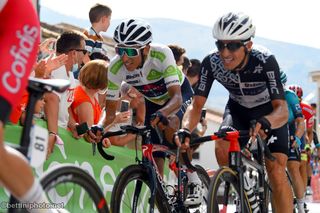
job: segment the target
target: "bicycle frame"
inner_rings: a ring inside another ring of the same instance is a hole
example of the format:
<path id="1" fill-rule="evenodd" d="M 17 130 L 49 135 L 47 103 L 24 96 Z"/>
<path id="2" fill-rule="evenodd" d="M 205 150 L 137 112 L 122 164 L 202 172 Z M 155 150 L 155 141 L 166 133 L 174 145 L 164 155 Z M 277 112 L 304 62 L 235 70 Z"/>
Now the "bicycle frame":
<path id="1" fill-rule="evenodd" d="M 154 207 L 156 192 L 158 190 L 165 196 L 169 208 L 173 211 L 180 208 L 185 208 L 183 204 L 183 198 L 184 194 L 183 185 L 181 174 L 181 168 L 178 169 L 178 186 L 177 188 L 178 192 L 177 201 L 173 202 L 170 195 L 167 191 L 166 185 L 160 173 L 153 156 L 153 152 L 160 151 L 165 152 L 171 155 L 177 156 L 176 160 L 178 161 L 178 157 L 175 151 L 164 145 L 157 145 L 151 143 L 151 139 L 150 130 L 146 128 L 140 129 L 130 126 L 124 126 L 122 130 L 115 132 L 105 133 L 103 138 L 118 135 L 129 133 L 137 134 L 142 136 L 142 160 L 140 160 L 136 157 L 138 164 L 143 166 L 147 169 L 149 176 L 149 181 L 151 184 L 150 188 L 151 192 L 151 196 L 149 202 L 150 208 L 150 212 L 154 212 Z M 142 183 L 138 181 L 136 185 L 134 193 L 135 197 L 137 197 L 141 191 Z M 103 157 L 106 154 L 102 148 L 101 143 L 98 143 L 98 150 Z M 136 200 L 134 200 L 133 206 L 137 205 Z M 157 188 L 158 183 L 162 187 L 158 189 Z M 177 149 L 177 154 L 179 151 Z"/>
<path id="2" fill-rule="evenodd" d="M 169 194 L 168 194 L 166 189 L 166 185 L 163 179 L 160 174 L 159 170 L 156 164 L 155 160 L 153 156 L 153 152 L 161 151 L 164 152 L 168 153 L 168 154 L 177 156 L 177 154 L 164 145 L 159 145 L 153 144 L 151 143 L 151 139 L 149 135 L 148 135 L 141 141 L 143 141 L 142 148 L 142 162 L 138 162 L 140 163 L 147 167 L 151 175 L 149 176 L 150 180 L 150 183 L 152 183 L 151 189 L 152 191 L 152 195 L 150 200 L 152 204 L 150 205 L 152 208 L 152 213 L 154 206 L 155 192 L 157 184 L 155 183 L 155 179 L 161 186 L 161 191 L 165 196 L 169 205 L 172 209 L 172 210 L 178 207 L 179 208 L 184 208 L 183 201 L 184 194 L 181 170 L 179 167 L 179 162 L 177 158 L 178 168 L 178 195 L 176 203 L 179 206 L 174 206 L 174 204 L 171 200 Z M 177 150 L 178 154 L 179 150 Z"/>
<path id="3" fill-rule="evenodd" d="M 264 156 L 265 156 L 273 161 L 273 157 L 270 152 L 270 151 L 264 142 L 263 143 L 258 135 L 257 140 L 257 151 L 258 159 L 254 160 L 253 158 L 249 159 L 243 155 L 241 151 L 240 146 L 238 139 L 241 137 L 249 137 L 249 131 L 231 131 L 229 132 L 218 132 L 211 135 L 202 137 L 194 140 L 191 146 L 194 146 L 208 141 L 222 139 L 226 140 L 230 142 L 229 151 L 228 149 L 229 157 L 229 166 L 232 170 L 236 171 L 239 181 L 240 191 L 241 192 L 239 196 L 241 205 L 241 212 L 247 212 L 244 208 L 245 205 L 244 202 L 245 191 L 244 186 L 244 172 L 246 172 L 248 167 L 250 167 L 258 172 L 259 176 L 259 195 L 260 201 L 259 205 L 261 209 L 267 209 L 264 202 L 260 202 L 265 200 L 263 188 L 265 184 L 265 177 L 266 173 L 264 167 L 265 169 L 265 163 Z M 226 188 L 226 192 L 229 191 L 229 188 Z M 227 184 L 225 187 L 229 187 Z M 224 202 L 228 202 L 226 199 Z"/>

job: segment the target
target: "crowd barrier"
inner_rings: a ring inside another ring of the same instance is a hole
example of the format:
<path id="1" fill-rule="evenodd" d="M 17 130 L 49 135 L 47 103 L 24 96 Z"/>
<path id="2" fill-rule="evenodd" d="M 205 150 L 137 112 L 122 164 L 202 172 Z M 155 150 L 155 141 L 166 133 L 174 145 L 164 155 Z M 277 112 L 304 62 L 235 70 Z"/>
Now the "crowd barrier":
<path id="1" fill-rule="evenodd" d="M 112 161 L 107 161 L 97 152 L 93 156 L 92 146 L 83 139 L 75 140 L 69 131 L 59 128 L 59 135 L 64 142 L 62 145 L 56 144 L 55 145 L 54 151 L 46 162 L 38 168 L 34 168 L 34 174 L 39 177 L 49 168 L 57 164 L 63 164 L 65 163 L 77 165 L 79 166 L 93 176 L 97 182 L 105 196 L 108 202 L 110 202 L 111 194 L 115 180 L 120 171 L 128 165 L 135 163 L 136 151 L 123 147 L 112 146 L 106 151 L 116 158 Z M 5 128 L 5 141 L 7 142 L 18 144 L 22 130 L 22 126 L 12 125 L 8 124 Z M 0 201 L 4 201 L 8 200 L 8 192 L 0 186 Z M 36 125 L 46 127 L 46 121 L 38 120 Z M 139 159 L 141 158 L 140 150 L 138 153 Z M 166 167 L 166 174 L 168 174 L 168 170 Z"/>

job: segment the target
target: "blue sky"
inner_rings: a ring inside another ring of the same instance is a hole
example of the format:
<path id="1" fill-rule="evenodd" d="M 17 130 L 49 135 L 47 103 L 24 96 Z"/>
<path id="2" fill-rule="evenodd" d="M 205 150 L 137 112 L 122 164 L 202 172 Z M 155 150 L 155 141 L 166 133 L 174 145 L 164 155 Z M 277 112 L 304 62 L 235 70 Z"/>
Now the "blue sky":
<path id="1" fill-rule="evenodd" d="M 256 35 L 262 37 L 275 40 L 304 45 L 317 48 L 320 48 L 319 36 L 320 34 L 320 26 L 318 22 L 320 19 L 319 4 L 317 0 L 309 0 L 303 1 L 293 0 L 289 1 L 277 0 L 223 0 L 225 1 L 203 0 L 191 1 L 187 0 L 183 1 L 179 0 L 161 0 L 159 1 L 149 0 L 53 0 L 40 0 L 40 4 L 63 14 L 69 15 L 84 19 L 88 19 L 88 12 L 91 6 L 98 2 L 108 5 L 113 9 L 112 19 L 122 19 L 131 17 L 152 18 L 168 18 L 186 21 L 208 26 L 212 26 L 217 18 L 223 14 L 232 11 L 239 11 L 247 13 L 252 17 L 257 29 Z"/>

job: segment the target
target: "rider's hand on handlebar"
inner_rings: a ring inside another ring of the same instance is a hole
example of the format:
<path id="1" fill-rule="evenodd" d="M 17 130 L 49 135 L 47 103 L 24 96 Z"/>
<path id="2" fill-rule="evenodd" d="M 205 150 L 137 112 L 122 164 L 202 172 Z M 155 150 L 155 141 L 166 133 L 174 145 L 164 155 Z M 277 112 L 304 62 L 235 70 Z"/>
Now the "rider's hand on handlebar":
<path id="1" fill-rule="evenodd" d="M 185 129 L 181 129 L 176 132 L 174 140 L 177 146 L 181 148 L 182 150 L 186 150 L 190 148 L 190 143 L 191 135 L 190 130 L 183 128 Z"/>
<path id="2" fill-rule="evenodd" d="M 252 140 L 255 141 L 258 134 L 259 134 L 262 139 L 266 139 L 267 137 L 267 135 L 263 129 L 261 129 L 261 124 L 258 122 L 257 121 L 254 127 L 255 128 L 250 128 L 250 135 Z"/>
<path id="3" fill-rule="evenodd" d="M 164 130 L 169 123 L 169 122 L 166 116 L 163 115 L 162 112 L 158 111 L 157 112 L 151 115 L 150 121 L 150 125 L 154 128 L 157 126 L 161 129 L 159 130 Z"/>
<path id="4" fill-rule="evenodd" d="M 96 143 L 100 142 L 101 139 L 103 135 L 103 128 L 99 126 L 95 125 L 91 127 L 90 130 L 87 131 L 84 135 L 84 139 L 90 143 Z"/>

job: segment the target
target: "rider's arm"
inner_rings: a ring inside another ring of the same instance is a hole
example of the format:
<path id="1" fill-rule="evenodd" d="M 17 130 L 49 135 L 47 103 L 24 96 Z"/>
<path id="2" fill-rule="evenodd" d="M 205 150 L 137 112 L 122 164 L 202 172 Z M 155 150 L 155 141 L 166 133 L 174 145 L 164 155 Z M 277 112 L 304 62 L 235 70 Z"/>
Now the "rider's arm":
<path id="1" fill-rule="evenodd" d="M 114 121 L 117 108 L 118 104 L 118 101 L 112 100 L 108 100 L 107 98 L 105 107 L 106 113 L 103 123 L 103 127 L 105 128 L 110 125 Z"/>
<path id="2" fill-rule="evenodd" d="M 295 135 L 301 139 L 302 138 L 305 131 L 305 129 L 304 118 L 302 117 L 298 117 L 295 119 L 296 127 Z"/>
<path id="3" fill-rule="evenodd" d="M 201 112 L 204 105 L 205 104 L 213 83 L 214 79 L 212 72 L 215 70 L 212 70 L 209 54 L 207 57 L 205 57 L 201 64 L 201 69 L 200 67 L 201 72 L 199 74 L 199 82 L 196 88 L 195 89 L 195 95 L 192 101 L 191 105 L 189 105 L 185 114 L 184 115 L 182 123 L 182 127 L 188 129 L 192 132 L 197 125 L 199 121 L 201 116 Z"/>
<path id="4" fill-rule="evenodd" d="M 271 55 L 267 60 L 264 66 L 265 73 L 268 91 L 269 91 L 271 102 L 272 103 L 273 111 L 269 114 L 263 117 L 271 124 L 270 129 L 275 129 L 283 126 L 288 120 L 288 109 L 284 93 L 284 89 L 280 79 L 280 75 L 278 63 L 273 55 Z"/>
<path id="5" fill-rule="evenodd" d="M 313 127 L 307 127 L 307 136 L 306 140 L 307 138 L 306 142 L 309 144 L 311 144 L 311 143 L 313 140 Z"/>
<path id="6" fill-rule="evenodd" d="M 116 56 L 110 63 L 108 71 L 108 87 L 106 97 L 105 107 L 106 113 L 105 117 L 103 121 L 103 127 L 105 128 L 113 122 L 115 118 L 115 114 L 117 109 L 119 97 L 120 95 L 120 86 L 125 77 L 125 73 L 121 72 L 123 71 L 122 67 L 123 65 L 121 60 L 119 56 Z"/>
<path id="7" fill-rule="evenodd" d="M 289 108 L 293 113 L 295 119 L 295 123 L 296 127 L 295 136 L 299 137 L 300 139 L 302 138 L 305 131 L 305 127 L 304 118 L 298 97 L 295 93 L 290 91 L 286 91 L 286 93 L 287 103 Z"/>
<path id="8" fill-rule="evenodd" d="M 159 110 L 163 115 L 167 117 L 169 115 L 173 113 L 171 112 L 175 112 L 179 110 L 182 104 L 182 102 L 181 87 L 178 85 L 174 85 L 168 88 L 168 93 L 170 97 L 170 99 L 168 103 L 162 108 Z"/>
<path id="9" fill-rule="evenodd" d="M 273 100 L 272 102 L 273 110 L 271 113 L 266 116 L 263 116 L 270 122 L 271 126 L 271 129 L 274 129 L 282 127 L 288 120 L 288 111 L 287 104 L 285 100 Z"/>
<path id="10" fill-rule="evenodd" d="M 1 81 L 0 88 L 0 105 L 1 109 L 0 116 L 0 120 L 4 123 L 7 121 L 12 108 L 19 104 L 23 93 L 26 87 L 28 77 L 36 59 L 40 37 L 39 22 L 30 2 L 22 1 L 1 1 L 0 8 L 0 16 L 1 20 L 5 20 L 0 23 L 0 28 L 2 31 L 0 37 L 0 53 L 1 57 L 0 64 L 0 77 Z M 20 9 L 24 6 L 23 10 Z M 14 13 L 16 15 L 10 15 Z"/>
<path id="11" fill-rule="evenodd" d="M 191 131 L 195 130 L 194 129 L 197 125 L 200 119 L 201 113 L 201 111 L 206 101 L 206 98 L 202 96 L 194 96 L 194 97 L 191 104 L 187 109 L 184 115 L 182 122 L 182 128 L 186 128 L 190 130 Z"/>

